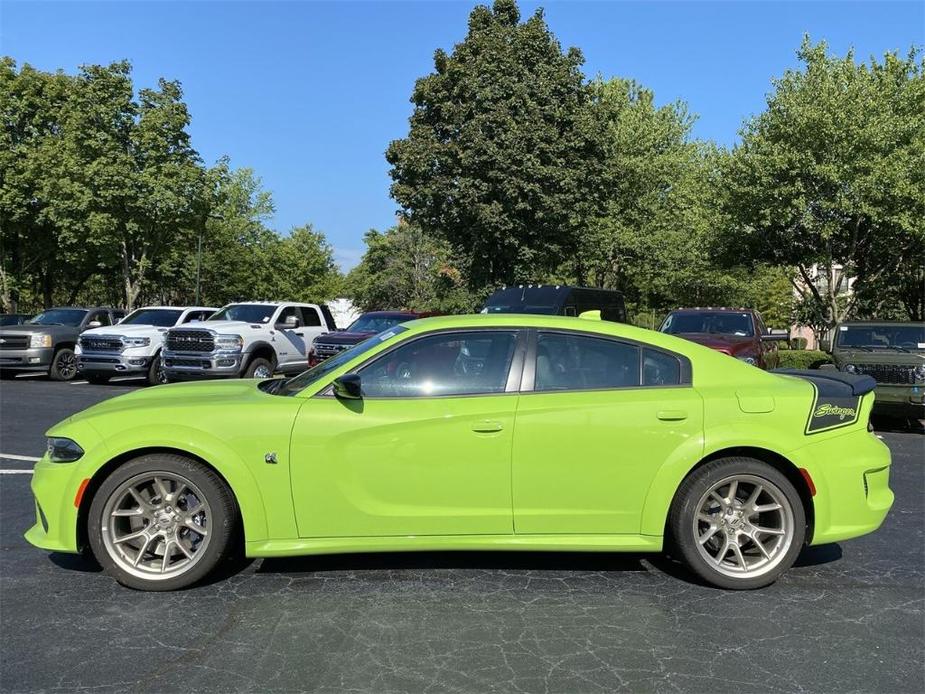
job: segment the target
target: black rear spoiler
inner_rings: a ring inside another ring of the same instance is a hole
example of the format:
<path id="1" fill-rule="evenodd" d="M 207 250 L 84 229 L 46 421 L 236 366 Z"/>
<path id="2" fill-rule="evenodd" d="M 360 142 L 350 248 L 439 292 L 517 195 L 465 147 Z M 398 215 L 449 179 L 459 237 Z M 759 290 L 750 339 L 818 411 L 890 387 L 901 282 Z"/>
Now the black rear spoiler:
<path id="1" fill-rule="evenodd" d="M 861 396 L 873 391 L 876 386 L 876 382 L 872 376 L 847 373 L 834 370 L 804 370 L 783 368 L 772 370 L 776 373 L 802 378 L 813 382 L 820 391 L 824 391 L 833 396 Z"/>
<path id="2" fill-rule="evenodd" d="M 833 370 L 815 370 L 777 369 L 772 373 L 800 378 L 809 381 L 813 386 L 815 395 L 804 432 L 808 435 L 855 424 L 859 419 L 861 398 L 875 389 L 876 381 L 870 376 L 846 373 Z"/>

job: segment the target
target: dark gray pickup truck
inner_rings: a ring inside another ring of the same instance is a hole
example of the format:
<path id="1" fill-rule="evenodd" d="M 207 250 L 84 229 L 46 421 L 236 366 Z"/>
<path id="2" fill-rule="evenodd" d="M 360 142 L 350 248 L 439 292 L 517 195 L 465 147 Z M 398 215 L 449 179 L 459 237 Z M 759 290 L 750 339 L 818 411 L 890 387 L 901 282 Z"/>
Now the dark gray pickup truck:
<path id="1" fill-rule="evenodd" d="M 22 325 L 0 328 L 0 376 L 8 377 L 18 372 L 46 372 L 51 379 L 64 381 L 73 379 L 77 372 L 77 362 L 74 351 L 78 336 L 83 331 L 92 328 L 115 324 L 124 317 L 125 311 L 103 307 L 83 308 L 61 307 L 48 309 Z"/>

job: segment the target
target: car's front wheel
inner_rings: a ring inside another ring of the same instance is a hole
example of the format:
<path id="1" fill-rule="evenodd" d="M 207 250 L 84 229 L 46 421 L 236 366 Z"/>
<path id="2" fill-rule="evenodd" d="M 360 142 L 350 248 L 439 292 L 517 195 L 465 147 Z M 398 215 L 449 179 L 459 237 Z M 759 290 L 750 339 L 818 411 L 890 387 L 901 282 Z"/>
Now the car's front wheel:
<path id="1" fill-rule="evenodd" d="M 69 381 L 74 378 L 77 372 L 77 360 L 73 349 L 66 347 L 62 347 L 55 351 L 49 371 L 49 376 L 51 380 L 60 381 Z"/>
<path id="2" fill-rule="evenodd" d="M 224 482 L 214 471 L 194 460 L 171 454 L 152 454 L 139 457 L 117 468 L 106 478 L 93 498 L 88 515 L 88 534 L 92 550 L 98 562 L 122 584 L 132 588 L 157 591 L 183 588 L 200 580 L 212 571 L 230 552 L 235 525 L 236 507 L 232 493 Z"/>
<path id="3" fill-rule="evenodd" d="M 669 521 L 670 533 L 676 551 L 691 570 L 709 583 L 725 589 L 755 589 L 771 584 L 792 565 L 803 546 L 806 528 L 805 514 L 799 494 L 787 477 L 770 465 L 751 458 L 731 457 L 710 462 L 694 471 L 682 484 L 677 493 Z"/>

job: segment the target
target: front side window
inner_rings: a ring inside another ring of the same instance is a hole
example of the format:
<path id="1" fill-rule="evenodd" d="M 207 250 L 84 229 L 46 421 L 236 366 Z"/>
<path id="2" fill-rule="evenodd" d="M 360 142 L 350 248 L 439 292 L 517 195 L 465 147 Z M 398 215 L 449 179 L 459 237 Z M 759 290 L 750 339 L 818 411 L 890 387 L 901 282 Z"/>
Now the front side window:
<path id="1" fill-rule="evenodd" d="M 268 323 L 272 317 L 277 307 L 270 305 L 248 304 L 232 304 L 222 309 L 209 318 L 210 321 L 226 320 L 260 324 Z"/>
<path id="2" fill-rule="evenodd" d="M 107 326 L 111 325 L 110 316 L 108 311 L 99 311 L 90 317 L 90 321 L 87 322 L 98 321 L 101 326 Z"/>
<path id="3" fill-rule="evenodd" d="M 358 371 L 364 397 L 421 397 L 501 393 L 505 391 L 516 342 L 516 333 L 500 331 L 473 331 L 437 334 L 414 340 L 391 351 Z"/>
<path id="4" fill-rule="evenodd" d="M 537 341 L 534 386 L 534 391 L 585 390 L 640 386 L 640 355 L 638 346 L 609 339 L 573 334 L 540 332 Z"/>

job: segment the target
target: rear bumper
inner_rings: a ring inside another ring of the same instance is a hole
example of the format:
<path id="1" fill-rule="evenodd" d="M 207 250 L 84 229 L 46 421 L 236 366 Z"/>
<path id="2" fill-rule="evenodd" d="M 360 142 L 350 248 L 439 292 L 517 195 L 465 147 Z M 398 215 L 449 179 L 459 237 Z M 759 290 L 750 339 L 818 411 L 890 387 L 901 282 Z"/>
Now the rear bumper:
<path id="1" fill-rule="evenodd" d="M 5 369 L 12 369 L 24 371 L 47 371 L 52 363 L 54 352 L 54 348 L 40 348 L 17 350 L 0 350 L 0 368 Z"/>
<path id="2" fill-rule="evenodd" d="M 815 545 L 840 541 L 868 534 L 880 527 L 893 504 L 894 496 L 889 486 L 890 452 L 886 445 L 870 432 L 859 429 L 846 434 L 835 436 L 791 452 L 788 457 L 799 467 L 809 472 L 817 491 L 813 499 L 815 521 L 810 544 Z"/>

